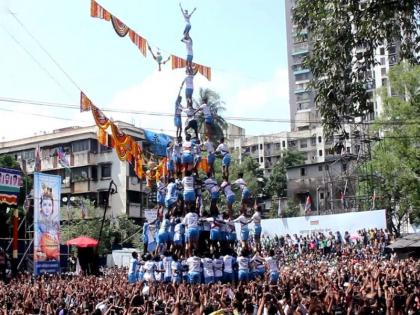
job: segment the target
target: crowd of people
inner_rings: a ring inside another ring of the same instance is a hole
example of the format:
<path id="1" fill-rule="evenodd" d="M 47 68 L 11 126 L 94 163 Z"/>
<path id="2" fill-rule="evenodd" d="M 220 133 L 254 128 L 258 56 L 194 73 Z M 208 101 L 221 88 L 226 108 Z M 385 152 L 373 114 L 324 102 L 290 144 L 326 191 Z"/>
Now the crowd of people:
<path id="1" fill-rule="evenodd" d="M 105 269 L 102 276 L 54 275 L 46 275 L 35 277 L 28 273 L 19 276 L 6 285 L 0 281 L 0 306 L 3 314 L 208 314 L 216 315 L 227 314 L 363 314 L 418 314 L 420 310 L 420 264 L 418 260 L 408 259 L 397 260 L 394 256 L 386 253 L 385 246 L 390 240 L 390 235 L 383 230 L 360 231 L 361 238 L 353 240 L 337 237 L 337 233 L 319 233 L 309 236 L 294 236 L 264 237 L 261 252 L 264 257 L 273 254 L 278 264 L 278 279 L 272 279 L 270 272 L 270 265 L 266 265 L 264 272 L 258 273 L 258 269 L 249 281 L 241 281 L 234 276 L 233 279 L 221 279 L 211 284 L 194 284 L 174 278 L 168 281 L 157 276 L 153 279 L 143 279 L 130 284 L 127 280 L 127 271 L 119 268 Z M 233 263 L 232 268 L 234 273 L 238 271 L 238 263 Z"/>

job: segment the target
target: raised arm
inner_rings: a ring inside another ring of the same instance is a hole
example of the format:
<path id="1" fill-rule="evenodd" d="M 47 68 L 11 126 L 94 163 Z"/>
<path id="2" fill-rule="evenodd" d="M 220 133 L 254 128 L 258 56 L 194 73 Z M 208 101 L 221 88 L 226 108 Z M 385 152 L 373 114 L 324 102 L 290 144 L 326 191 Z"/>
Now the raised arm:
<path id="1" fill-rule="evenodd" d="M 196 9 L 195 7 L 189 15 L 191 17 L 196 10 Z"/>

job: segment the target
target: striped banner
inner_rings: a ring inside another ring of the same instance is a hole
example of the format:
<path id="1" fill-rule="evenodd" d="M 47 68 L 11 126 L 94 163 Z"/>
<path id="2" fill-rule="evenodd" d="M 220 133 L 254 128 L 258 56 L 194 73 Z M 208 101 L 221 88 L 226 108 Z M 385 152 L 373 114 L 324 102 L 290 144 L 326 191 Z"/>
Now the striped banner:
<path id="1" fill-rule="evenodd" d="M 103 19 L 107 21 L 110 21 L 111 19 L 111 15 L 108 11 L 98 4 L 95 0 L 91 0 L 91 17 L 93 17 Z"/>
<path id="2" fill-rule="evenodd" d="M 198 71 L 199 73 L 205 77 L 210 81 L 211 81 L 211 68 L 209 67 L 194 63 L 193 62 L 193 66 L 194 72 Z M 173 55 L 171 55 L 171 59 L 172 69 L 185 68 L 187 64 L 187 61 L 183 58 Z"/>
<path id="3" fill-rule="evenodd" d="M 143 55 L 145 58 L 147 54 L 147 44 L 148 46 L 147 40 L 139 35 L 134 31 L 130 29 L 129 30 L 129 36 L 131 40 L 138 48 Z"/>

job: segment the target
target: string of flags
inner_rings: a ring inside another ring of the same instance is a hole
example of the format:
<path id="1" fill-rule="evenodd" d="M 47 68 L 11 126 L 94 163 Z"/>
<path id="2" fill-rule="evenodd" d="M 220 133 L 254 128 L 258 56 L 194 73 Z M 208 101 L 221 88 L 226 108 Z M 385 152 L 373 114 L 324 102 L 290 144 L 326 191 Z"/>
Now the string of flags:
<path id="1" fill-rule="evenodd" d="M 130 28 L 124 23 L 119 19 L 104 8 L 94 0 L 91 0 L 91 17 L 96 18 L 102 19 L 106 21 L 111 21 L 113 27 L 118 36 L 124 37 L 128 34 L 131 41 L 139 50 L 144 57 L 146 57 L 148 48 L 149 47 L 147 39 L 146 39 Z M 192 66 L 196 70 L 210 81 L 211 81 L 211 68 L 197 63 L 193 63 Z M 187 60 L 177 56 L 171 55 L 170 57 L 172 61 L 172 70 L 180 68 L 185 68 L 187 65 Z"/>
<path id="2" fill-rule="evenodd" d="M 145 154 L 140 144 L 133 138 L 122 131 L 87 97 L 85 93 L 81 92 L 80 101 L 80 111 L 83 112 L 91 111 L 95 122 L 98 128 L 98 132 L 97 139 L 100 144 L 114 149 L 118 157 L 122 161 L 126 161 L 134 166 L 135 173 L 138 178 L 147 180 L 148 186 L 152 185 L 154 181 L 162 176 L 166 176 L 167 170 L 167 161 L 166 157 L 162 158 L 158 158 L 150 153 L 150 158 Z M 203 159 L 199 166 L 204 172 L 208 171 L 207 159 Z M 106 130 L 111 129 L 110 133 Z"/>

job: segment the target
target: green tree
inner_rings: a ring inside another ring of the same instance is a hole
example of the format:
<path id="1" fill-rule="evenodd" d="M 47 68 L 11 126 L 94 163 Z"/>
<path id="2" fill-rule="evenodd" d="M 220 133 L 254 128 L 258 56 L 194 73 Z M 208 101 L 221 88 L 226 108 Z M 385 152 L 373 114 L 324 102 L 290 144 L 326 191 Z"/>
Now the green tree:
<path id="1" fill-rule="evenodd" d="M 404 218 L 408 215 L 415 223 L 420 224 L 420 66 L 411 66 L 404 63 L 392 69 L 389 76 L 392 90 L 394 96 L 389 96 L 383 91 L 383 102 L 384 110 L 381 116 L 376 122 L 375 129 L 380 132 L 384 133 L 383 140 L 375 145 L 372 152 L 372 160 L 366 166 L 371 167 L 379 179 L 379 184 L 375 186 L 376 199 L 376 208 L 385 208 L 389 218 L 395 218 L 397 225 L 392 227 L 398 233 Z"/>
<path id="2" fill-rule="evenodd" d="M 412 0 L 399 1 L 381 0 L 364 1 L 334 0 L 327 1 L 321 0 L 297 0 L 293 13 L 293 21 L 297 27 L 298 39 L 305 41 L 309 39 L 312 52 L 304 58 L 304 66 L 312 71 L 313 78 L 310 85 L 317 93 L 315 100 L 322 116 L 325 130 L 329 133 L 340 129 L 343 115 L 360 116 L 373 110 L 366 88 L 371 83 L 372 77 L 366 73 L 378 62 L 376 48 L 381 45 L 388 46 L 396 42 L 401 43 L 399 49 L 400 57 L 414 63 L 419 63 L 420 57 L 418 53 L 420 49 L 418 31 L 418 15 L 420 8 L 420 2 Z M 354 50 L 358 52 L 353 55 Z"/>
<path id="3" fill-rule="evenodd" d="M 224 103 L 221 99 L 220 95 L 216 92 L 210 89 L 204 88 L 206 89 L 200 88 L 198 95 L 198 98 L 194 100 L 196 107 L 206 102 L 210 108 L 214 119 L 212 131 L 210 139 L 214 143 L 218 143 L 220 139 L 224 135 L 224 131 L 227 127 L 227 124 L 225 120 L 221 115 L 222 112 L 225 111 Z M 205 133 L 205 125 L 204 116 L 202 112 L 200 111 L 197 117 L 199 131 L 203 136 Z"/>
<path id="4" fill-rule="evenodd" d="M 267 187 L 267 191 L 271 193 L 272 196 L 282 197 L 286 197 L 287 187 L 287 168 L 298 165 L 303 164 L 305 160 L 305 158 L 301 152 L 297 151 L 290 150 L 284 152 L 282 158 L 276 163 L 270 176 L 268 180 Z"/>

